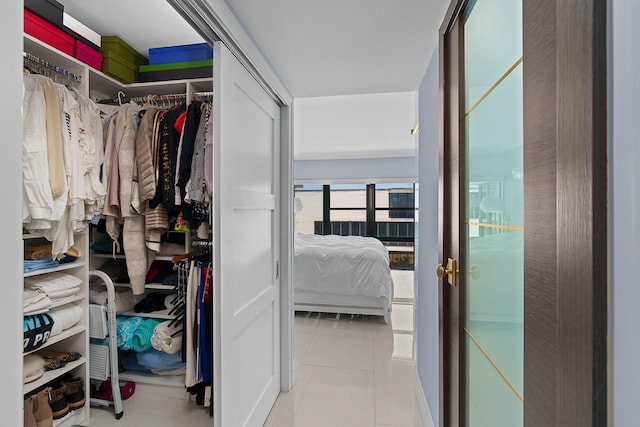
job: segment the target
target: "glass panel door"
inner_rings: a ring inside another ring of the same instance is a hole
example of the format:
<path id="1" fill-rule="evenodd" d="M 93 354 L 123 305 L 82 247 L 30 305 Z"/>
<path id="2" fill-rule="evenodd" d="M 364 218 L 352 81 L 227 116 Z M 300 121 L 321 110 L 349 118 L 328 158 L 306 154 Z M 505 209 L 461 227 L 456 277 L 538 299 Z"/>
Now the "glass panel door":
<path id="1" fill-rule="evenodd" d="M 522 62 L 522 4 L 520 0 L 477 0 L 471 2 L 466 10 L 464 22 L 465 133 L 464 138 L 465 167 L 464 180 L 465 196 L 463 245 L 466 256 L 463 261 L 465 290 L 464 353 L 465 373 L 464 383 L 466 395 L 465 425 L 471 427 L 517 427 L 523 425 L 523 223 L 523 99 Z"/>

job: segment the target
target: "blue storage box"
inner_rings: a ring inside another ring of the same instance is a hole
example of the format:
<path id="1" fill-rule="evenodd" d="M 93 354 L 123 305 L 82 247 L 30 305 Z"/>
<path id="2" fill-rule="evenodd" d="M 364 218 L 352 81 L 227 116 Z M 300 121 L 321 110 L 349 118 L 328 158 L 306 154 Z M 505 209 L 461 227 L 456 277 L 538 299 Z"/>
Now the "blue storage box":
<path id="1" fill-rule="evenodd" d="M 213 59 L 213 48 L 206 43 L 199 43 L 197 44 L 193 44 L 151 48 L 148 50 L 149 54 L 149 64 L 162 64 L 176 62 L 183 62 L 200 60 Z"/>

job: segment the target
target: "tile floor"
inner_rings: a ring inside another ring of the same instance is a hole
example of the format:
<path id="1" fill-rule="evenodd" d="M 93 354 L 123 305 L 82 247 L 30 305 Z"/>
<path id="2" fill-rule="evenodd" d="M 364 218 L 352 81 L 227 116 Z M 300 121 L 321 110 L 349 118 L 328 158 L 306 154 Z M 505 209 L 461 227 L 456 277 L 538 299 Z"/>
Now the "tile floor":
<path id="1" fill-rule="evenodd" d="M 292 390 L 279 396 L 266 422 L 264 427 L 313 427 L 317 426 L 348 427 L 423 427 L 414 391 L 415 365 L 413 359 L 413 304 L 405 302 L 413 296 L 413 271 L 394 270 L 395 296 L 403 301 L 393 305 L 392 325 L 387 325 L 377 316 L 339 316 L 316 313 L 296 313 L 295 320 L 297 379 Z M 134 394 L 130 399 L 124 402 L 124 417 L 116 422 L 111 409 L 91 408 L 90 427 L 137 427 L 151 425 L 155 427 L 174 427 L 186 425 L 191 427 L 212 426 L 212 419 L 208 417 L 208 411 L 187 401 Z"/>
<path id="2" fill-rule="evenodd" d="M 415 366 L 413 358 L 413 271 L 394 270 L 395 298 L 403 303 L 393 303 L 392 324 L 387 326 L 378 316 L 342 316 L 314 313 L 296 313 L 295 322 L 297 379 L 292 391 L 281 393 L 266 422 L 264 427 L 314 427 L 318 426 L 347 427 L 423 427 L 415 395 Z"/>

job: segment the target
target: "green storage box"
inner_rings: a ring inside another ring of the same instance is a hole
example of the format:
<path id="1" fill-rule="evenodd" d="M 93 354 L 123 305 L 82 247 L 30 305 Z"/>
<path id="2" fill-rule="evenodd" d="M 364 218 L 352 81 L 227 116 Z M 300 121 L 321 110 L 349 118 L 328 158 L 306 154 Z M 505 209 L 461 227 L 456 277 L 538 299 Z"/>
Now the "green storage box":
<path id="1" fill-rule="evenodd" d="M 178 70 L 196 68 L 209 67 L 213 68 L 213 59 L 205 59 L 203 60 L 197 60 L 181 62 L 177 62 L 157 64 L 141 65 L 139 67 L 139 73 L 162 71 Z"/>
<path id="2" fill-rule="evenodd" d="M 138 67 L 127 61 L 118 55 L 112 54 L 103 54 L 102 71 L 104 73 L 119 80 L 124 83 L 133 83 L 138 81 L 139 74 L 138 73 Z"/>
<path id="3" fill-rule="evenodd" d="M 113 58 L 117 56 L 120 60 L 128 63 L 136 67 L 136 68 L 140 66 L 148 63 L 148 59 L 143 55 L 134 49 L 118 36 L 101 36 L 101 51 L 104 56 L 109 56 Z"/>

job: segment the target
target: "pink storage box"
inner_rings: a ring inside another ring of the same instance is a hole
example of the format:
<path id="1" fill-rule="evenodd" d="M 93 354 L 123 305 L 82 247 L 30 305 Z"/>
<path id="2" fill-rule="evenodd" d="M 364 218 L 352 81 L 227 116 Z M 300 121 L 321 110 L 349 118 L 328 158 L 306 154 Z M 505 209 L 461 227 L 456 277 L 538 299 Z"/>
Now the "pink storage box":
<path id="1" fill-rule="evenodd" d="M 76 38 L 74 46 L 74 57 L 83 62 L 100 71 L 101 71 L 102 67 L 102 53 L 92 48 Z"/>
<path id="2" fill-rule="evenodd" d="M 24 31 L 28 34 L 73 57 L 74 49 L 74 38 L 52 24 L 36 15 L 24 8 Z"/>

